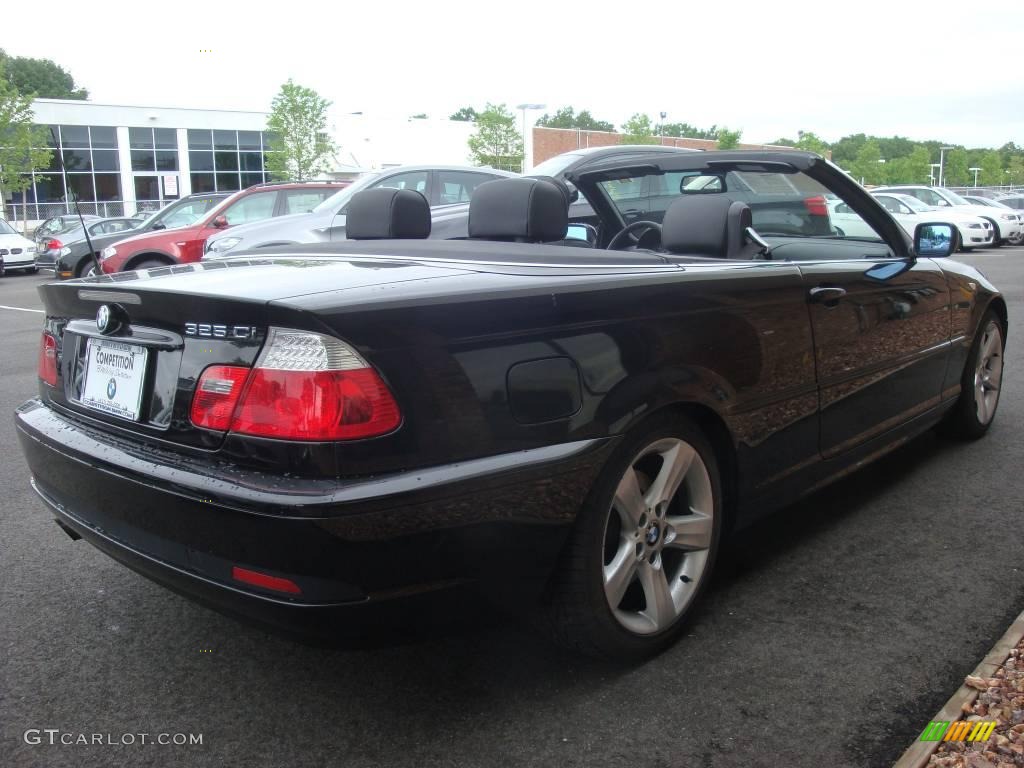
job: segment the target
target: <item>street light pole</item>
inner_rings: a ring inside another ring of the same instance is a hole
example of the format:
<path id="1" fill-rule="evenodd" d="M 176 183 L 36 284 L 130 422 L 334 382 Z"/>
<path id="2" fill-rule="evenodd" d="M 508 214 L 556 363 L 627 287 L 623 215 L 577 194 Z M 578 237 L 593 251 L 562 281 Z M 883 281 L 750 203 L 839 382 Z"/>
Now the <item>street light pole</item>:
<path id="1" fill-rule="evenodd" d="M 982 169 L 979 167 L 972 167 L 968 169 L 968 170 L 974 173 L 974 187 L 977 188 L 978 184 L 978 174 Z"/>
<path id="2" fill-rule="evenodd" d="M 522 113 L 522 127 L 523 149 L 524 154 L 521 166 L 521 172 L 525 173 L 527 169 L 526 166 L 526 160 L 528 153 L 530 157 L 530 165 L 533 166 L 532 139 L 529 142 L 529 153 L 527 151 L 526 114 L 527 110 L 539 110 L 547 108 L 545 104 L 531 103 L 523 103 L 516 106 Z"/>
<path id="3" fill-rule="evenodd" d="M 944 153 L 945 151 L 954 149 L 954 147 L 948 146 L 942 146 L 940 149 L 939 178 L 938 187 L 944 187 Z"/>

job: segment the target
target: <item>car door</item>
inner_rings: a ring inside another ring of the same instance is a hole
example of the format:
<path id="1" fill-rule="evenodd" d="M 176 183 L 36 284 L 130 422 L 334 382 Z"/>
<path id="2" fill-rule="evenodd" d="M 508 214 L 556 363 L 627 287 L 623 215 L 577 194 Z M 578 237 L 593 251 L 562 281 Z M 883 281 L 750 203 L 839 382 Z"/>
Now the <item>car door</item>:
<path id="1" fill-rule="evenodd" d="M 946 278 L 933 260 L 919 259 L 907 270 L 904 261 L 895 258 L 887 245 L 841 241 L 823 246 L 818 259 L 808 250 L 799 264 L 807 293 L 814 343 L 820 403 L 820 450 L 826 458 L 842 453 L 938 405 L 949 352 L 950 302 Z"/>
<path id="2" fill-rule="evenodd" d="M 771 230 L 784 217 L 774 214 L 771 207 L 787 205 L 776 185 L 762 184 L 773 193 L 760 196 L 755 185 L 750 194 L 754 229 L 772 245 L 771 259 L 796 262 L 802 276 L 813 337 L 820 412 L 819 452 L 826 459 L 843 453 L 927 411 L 939 402 L 950 346 L 950 298 L 945 276 L 934 260 L 920 259 L 911 265 L 903 256 L 907 250 L 900 232 L 873 209 L 874 225 L 857 214 L 870 203 L 842 197 L 843 183 L 837 182 L 835 190 L 802 173 L 786 175 L 798 199 L 836 194 L 861 221 L 853 228 L 861 236 L 795 234 L 786 226 Z"/>

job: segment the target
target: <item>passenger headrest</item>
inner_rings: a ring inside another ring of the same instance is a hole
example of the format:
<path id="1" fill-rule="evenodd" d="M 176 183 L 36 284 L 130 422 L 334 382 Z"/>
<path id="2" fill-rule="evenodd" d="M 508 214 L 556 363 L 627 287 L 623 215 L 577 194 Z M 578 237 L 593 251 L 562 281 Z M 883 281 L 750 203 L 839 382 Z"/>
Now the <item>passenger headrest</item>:
<path id="1" fill-rule="evenodd" d="M 346 238 L 355 240 L 372 239 L 420 239 L 429 237 L 431 229 L 431 219 L 429 203 L 420 192 L 410 189 L 376 188 L 360 191 L 353 195 L 346 208 Z"/>
<path id="2" fill-rule="evenodd" d="M 748 205 L 719 194 L 682 195 L 667 208 L 662 225 L 662 247 L 673 253 L 729 258 L 743 258 L 743 248 L 747 240 L 745 230 L 752 225 L 752 214 Z"/>
<path id="3" fill-rule="evenodd" d="M 568 195 L 551 181 L 522 177 L 491 180 L 476 187 L 470 200 L 468 230 L 470 238 L 502 240 L 520 240 L 530 242 L 550 242 L 565 238 L 568 224 Z"/>

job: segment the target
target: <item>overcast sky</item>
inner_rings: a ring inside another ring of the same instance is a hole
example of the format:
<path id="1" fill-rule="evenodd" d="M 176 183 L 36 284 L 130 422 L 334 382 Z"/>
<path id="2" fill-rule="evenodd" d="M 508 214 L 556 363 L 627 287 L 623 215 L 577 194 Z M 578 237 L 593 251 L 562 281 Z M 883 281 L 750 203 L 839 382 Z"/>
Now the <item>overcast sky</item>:
<path id="1" fill-rule="evenodd" d="M 96 102 L 212 108 L 267 110 L 280 84 L 290 77 L 335 102 L 336 109 L 390 117 L 426 113 L 440 118 L 467 104 L 540 102 L 552 109 L 571 104 L 617 125 L 637 110 L 700 126 L 715 124 L 742 129 L 745 141 L 765 142 L 808 129 L 831 141 L 858 132 L 943 140 L 973 146 L 998 146 L 1010 140 L 1024 145 L 1024 0 L 976 0 L 958 4 L 899 0 L 846 0 L 750 2 L 532 2 L 432 2 L 287 3 L 105 2 L 93 5 L 55 0 L 39 3 L 13 1 L 5 4 L 2 46 L 9 54 L 51 58 L 70 71 Z"/>

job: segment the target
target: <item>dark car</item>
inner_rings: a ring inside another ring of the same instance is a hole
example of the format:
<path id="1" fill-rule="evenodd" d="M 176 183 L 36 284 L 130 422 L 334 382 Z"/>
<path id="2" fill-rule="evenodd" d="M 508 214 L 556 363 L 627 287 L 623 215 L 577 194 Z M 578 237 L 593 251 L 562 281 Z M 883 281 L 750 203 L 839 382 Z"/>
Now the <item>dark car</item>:
<path id="1" fill-rule="evenodd" d="M 568 228 L 568 190 L 555 180 L 519 178 L 490 181 L 474 189 L 465 239 L 432 240 L 429 202 L 414 190 L 372 189 L 350 199 L 346 242 L 271 249 L 247 256 L 41 286 L 46 315 L 39 360 L 39 395 L 18 408 L 15 425 L 38 493 L 63 528 L 140 572 L 214 608 L 288 630 L 332 634 L 365 620 L 378 608 L 472 583 L 490 599 L 539 611 L 557 640 L 593 655 L 629 660 L 657 651 L 677 637 L 712 568 L 723 535 L 880 457 L 936 424 L 963 438 L 979 438 L 990 427 L 998 402 L 1008 310 L 998 290 L 976 269 L 947 259 L 957 240 L 952 224 L 922 222 L 911 239 L 880 204 L 839 169 L 809 153 L 724 151 L 651 157 L 641 164 L 605 162 L 566 175 L 598 216 L 596 231 Z M 808 194 L 839 196 L 878 236 L 823 236 L 789 231 L 786 211 Z M 629 219 L 636 201 L 618 191 L 659 177 L 678 193 L 649 219 Z M 780 194 L 786 175 L 792 192 L 776 212 L 731 197 Z"/>
<path id="2" fill-rule="evenodd" d="M 130 232 L 105 235 L 90 239 L 92 252 L 84 239 L 66 245 L 67 253 L 62 253 L 57 259 L 54 267 L 58 279 L 71 279 L 93 274 L 99 271 L 97 264 L 104 250 L 129 236 L 150 232 L 156 232 L 168 229 L 175 229 L 193 224 L 226 198 L 230 193 L 203 193 L 184 197 L 164 207 L 158 212 L 152 214 Z"/>
<path id="3" fill-rule="evenodd" d="M 35 263 L 38 268 L 54 269 L 57 261 L 64 250 L 70 255 L 70 246 L 75 243 L 86 240 L 85 233 L 87 229 L 90 239 L 98 238 L 106 235 L 121 234 L 124 238 L 141 223 L 126 217 L 111 217 L 95 220 L 86 220 L 84 228 L 80 221 L 77 227 L 69 227 L 58 233 L 38 241 Z"/>
<path id="4" fill-rule="evenodd" d="M 67 213 L 48 218 L 34 230 L 33 237 L 38 245 L 43 240 L 80 226 L 82 218 L 87 222 L 99 221 L 101 217 L 89 214 L 82 214 L 81 219 L 77 213 Z"/>

